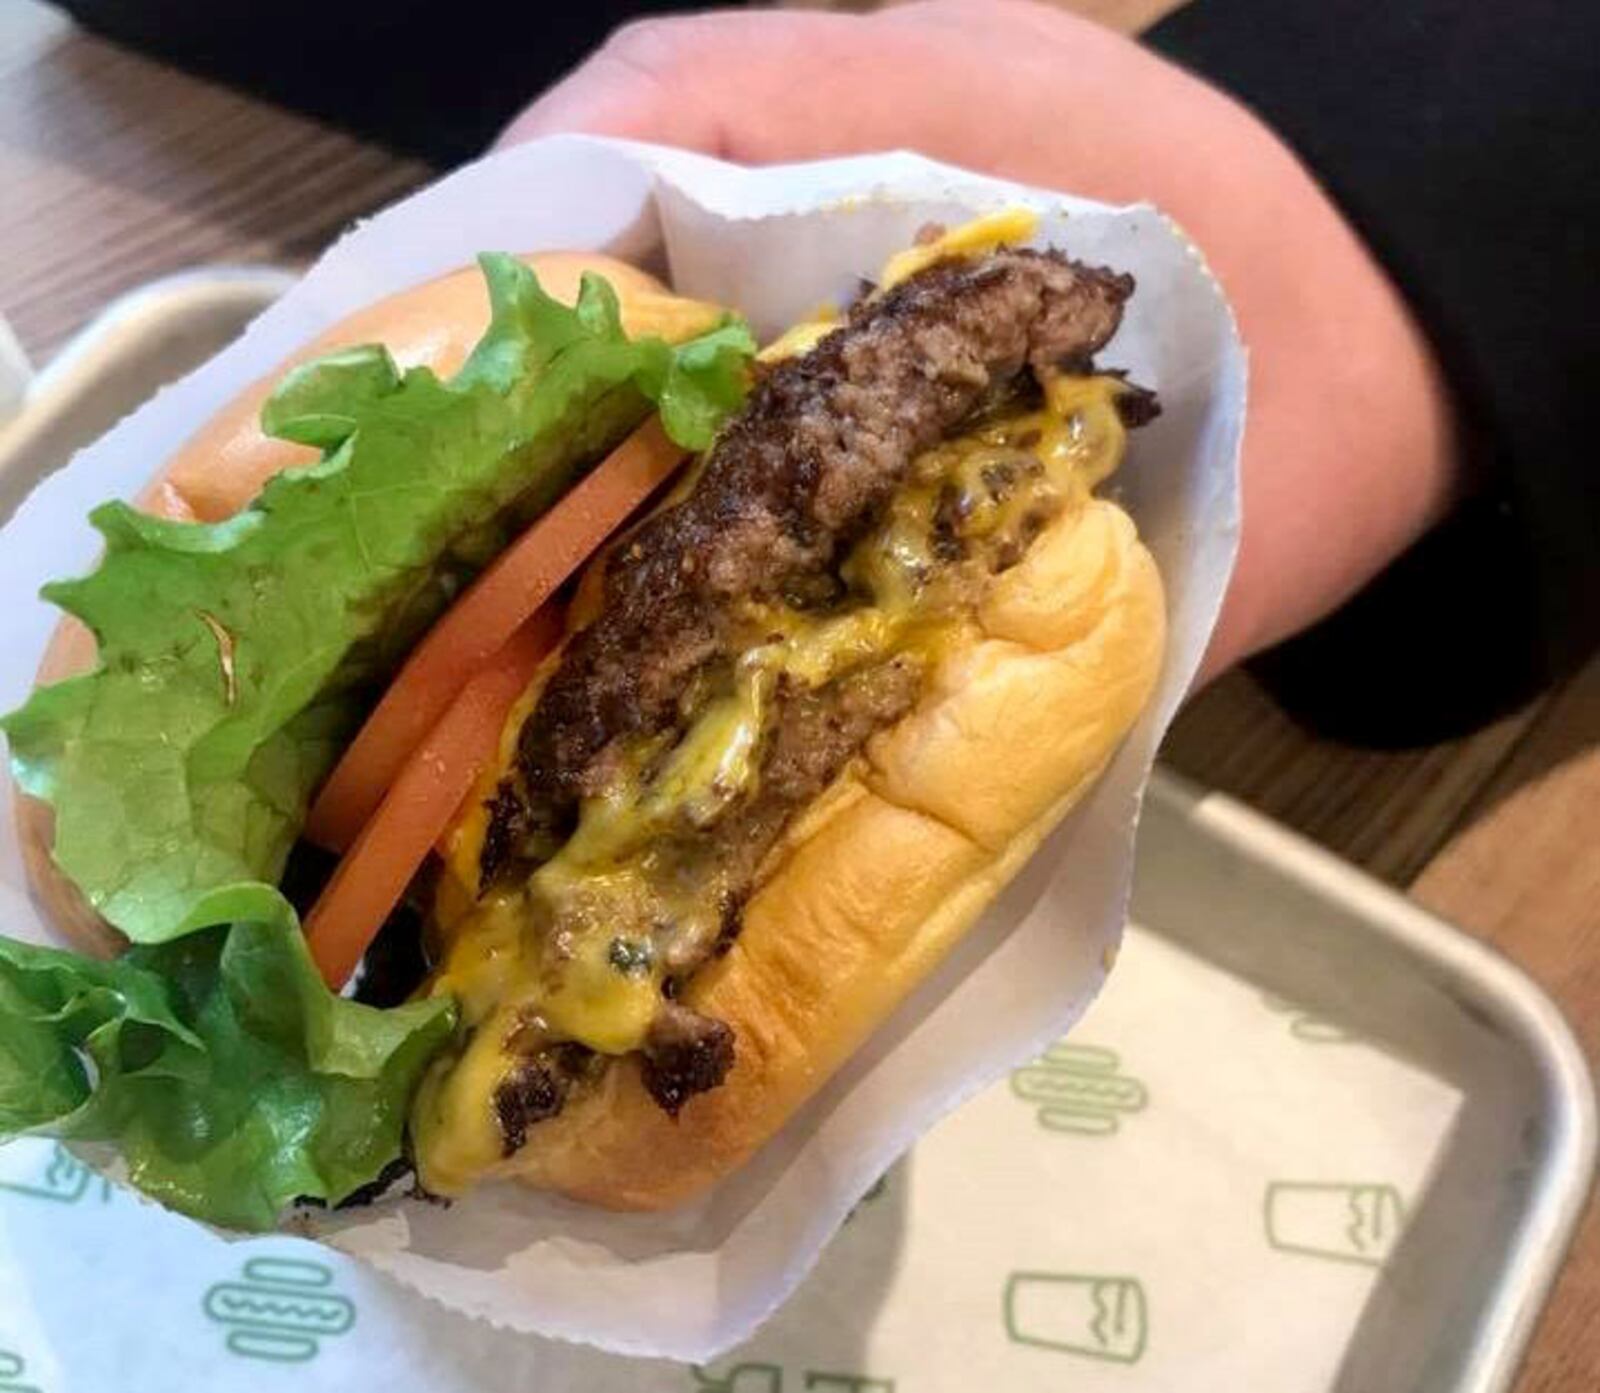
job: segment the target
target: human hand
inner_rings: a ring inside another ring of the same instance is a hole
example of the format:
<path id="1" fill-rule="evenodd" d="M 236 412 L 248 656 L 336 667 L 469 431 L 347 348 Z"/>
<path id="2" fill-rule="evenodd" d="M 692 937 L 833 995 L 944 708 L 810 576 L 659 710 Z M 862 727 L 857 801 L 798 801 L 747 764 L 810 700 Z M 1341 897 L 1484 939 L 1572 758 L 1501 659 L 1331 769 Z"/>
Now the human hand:
<path id="1" fill-rule="evenodd" d="M 505 142 L 575 130 L 651 140 L 751 164 L 906 147 L 970 168 L 1114 202 L 1148 199 L 1176 218 L 1201 247 L 1229 294 L 1251 355 L 1251 397 L 1243 457 L 1245 523 L 1237 568 L 1201 680 L 1329 612 L 1443 514 L 1458 484 L 1446 391 L 1423 338 L 1380 268 L 1288 148 L 1244 107 L 1130 40 L 1065 12 L 1013 0 L 935 0 L 863 16 L 798 12 L 719 12 L 629 25 L 510 125 Z"/>

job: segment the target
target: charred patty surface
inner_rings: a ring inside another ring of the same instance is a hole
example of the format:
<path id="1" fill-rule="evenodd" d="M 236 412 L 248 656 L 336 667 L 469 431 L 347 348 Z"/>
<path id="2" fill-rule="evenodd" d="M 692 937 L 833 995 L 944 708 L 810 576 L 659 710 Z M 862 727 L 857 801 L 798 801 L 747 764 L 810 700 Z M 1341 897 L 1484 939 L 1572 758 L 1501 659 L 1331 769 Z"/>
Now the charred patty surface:
<path id="1" fill-rule="evenodd" d="M 1055 252 L 1000 250 L 974 259 L 939 263 L 853 308 L 847 321 L 807 353 L 769 368 L 713 446 L 688 497 L 646 522 L 608 561 L 597 617 L 572 640 L 519 736 L 516 771 L 491 802 L 481 870 L 486 885 L 505 863 L 539 866 L 571 833 L 579 800 L 614 786 L 633 749 L 688 726 L 706 688 L 726 688 L 744 647 L 751 604 L 771 601 L 794 610 L 827 612 L 847 589 L 842 561 L 882 518 L 917 457 L 1030 390 L 1047 370 L 1083 371 L 1118 327 L 1133 278 L 1080 265 Z M 678 924 L 667 914 L 649 946 L 664 993 L 640 1051 L 643 1083 L 659 1105 L 673 1115 L 691 1098 L 724 1082 L 738 1044 L 729 1025 L 692 1010 L 678 998 L 682 987 L 708 958 L 731 943 L 762 865 L 795 815 L 838 778 L 875 732 L 902 718 L 917 702 L 923 674 L 917 661 L 887 655 L 811 687 L 780 676 L 766 710 L 759 769 L 749 788 L 708 824 L 690 821 L 660 833 L 658 851 L 679 884 L 703 883 L 719 911 Z M 560 1109 L 584 1076 L 570 1048 L 533 1033 L 528 1054 L 500 1087 L 494 1102 L 508 1154 L 523 1145 L 529 1128 Z M 956 566 L 966 557 L 962 497 L 952 490 L 930 516 L 932 556 Z M 1023 485 L 1023 460 L 986 465 L 981 485 L 996 502 Z M 1041 516 L 1005 543 L 1020 553 L 1045 519 Z M 1150 395 L 1129 389 L 1136 412 L 1154 408 Z M 1016 559 L 996 553 L 996 569 Z"/>
<path id="2" fill-rule="evenodd" d="M 679 699 L 695 673 L 723 653 L 731 607 L 744 599 L 802 594 L 826 578 L 844 549 L 871 524 L 917 454 L 934 444 L 1024 369 L 1081 365 L 1114 334 L 1133 278 L 1083 266 L 1054 251 L 1002 250 L 975 260 L 939 263 L 856 308 L 847 322 L 804 356 L 775 366 L 713 446 L 692 495 L 648 522 L 609 560 L 600 615 L 571 644 L 522 734 L 518 758 L 532 803 L 559 810 L 604 781 L 606 749 L 617 740 L 663 728 L 673 720 Z"/>

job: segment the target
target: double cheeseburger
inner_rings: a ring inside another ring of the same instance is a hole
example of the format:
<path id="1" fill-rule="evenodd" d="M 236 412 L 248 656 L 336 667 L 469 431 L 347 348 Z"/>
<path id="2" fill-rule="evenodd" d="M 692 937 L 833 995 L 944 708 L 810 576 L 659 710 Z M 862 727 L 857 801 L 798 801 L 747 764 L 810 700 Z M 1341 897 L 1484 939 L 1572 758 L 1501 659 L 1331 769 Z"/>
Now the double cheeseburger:
<path id="1" fill-rule="evenodd" d="M 404 1153 L 424 1191 L 447 1197 L 502 1177 L 612 1208 L 659 1209 L 690 1199 L 737 1167 L 783 1125 L 939 962 L 1102 770 L 1150 696 L 1163 656 L 1161 580 L 1127 513 L 1094 491 L 1121 463 L 1129 431 L 1156 413 L 1153 395 L 1093 361 L 1116 334 L 1133 278 L 1025 247 L 1033 220 L 1013 212 L 921 238 L 848 306 L 800 324 L 686 409 L 670 387 L 729 346 L 727 320 L 632 268 L 588 253 L 522 257 L 553 301 L 577 301 L 583 275 L 608 282 L 627 338 L 669 346 L 624 386 L 637 404 L 567 413 L 559 429 L 585 436 L 560 479 L 512 489 L 518 517 L 456 568 L 402 655 L 364 660 L 361 709 L 285 803 L 289 825 L 261 878 L 298 903 L 310 956 L 332 991 L 449 1011 L 405 1104 Z M 307 371 L 371 367 L 352 345 L 380 342 L 398 367 L 518 392 L 517 373 L 561 373 L 562 353 L 510 365 L 473 346 L 489 322 L 478 277 L 466 271 L 386 300 L 340 325 L 269 382 L 247 392 L 200 431 L 141 497 L 145 512 L 213 532 L 274 510 L 275 477 L 303 488 L 352 449 L 322 407 L 292 412 Z M 115 888 L 83 884 L 52 853 L 53 827 L 71 814 L 72 780 L 31 775 L 19 807 L 35 891 L 61 929 L 91 953 L 160 937 Z M 211 645 L 235 706 L 275 675 L 249 668 L 252 617 L 202 613 L 192 638 Z M 93 667 L 94 638 L 69 619 L 40 672 L 47 683 Z M 527 441 L 505 451 L 505 469 L 526 467 Z"/>

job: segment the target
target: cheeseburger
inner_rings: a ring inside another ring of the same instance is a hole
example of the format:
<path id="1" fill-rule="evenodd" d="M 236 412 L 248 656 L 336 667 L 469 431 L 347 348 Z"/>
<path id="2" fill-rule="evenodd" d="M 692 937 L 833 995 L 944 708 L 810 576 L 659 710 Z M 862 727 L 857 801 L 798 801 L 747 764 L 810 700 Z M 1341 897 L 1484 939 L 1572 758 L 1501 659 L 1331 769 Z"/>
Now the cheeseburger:
<path id="1" fill-rule="evenodd" d="M 400 294 L 349 319 L 206 424 L 137 501 L 96 512 L 108 549 L 96 573 L 47 592 L 67 612 L 31 702 L 6 719 L 30 871 L 40 904 L 90 957 L 0 942 L 0 1059 L 27 1047 L 64 1071 L 59 1096 L 9 1103 L 0 1063 L 0 1131 L 44 1130 L 117 1142 L 135 1179 L 168 1203 L 222 1223 L 263 1227 L 294 1199 L 344 1203 L 411 1171 L 418 1191 L 445 1198 L 505 1178 L 612 1208 L 659 1209 L 689 1200 L 738 1166 L 779 1129 L 938 963 L 1105 766 L 1154 689 L 1165 641 L 1162 585 L 1127 513 L 1097 493 L 1156 399 L 1094 359 L 1115 337 L 1133 278 L 1027 246 L 1034 220 L 1016 211 L 921 237 L 846 307 L 822 311 L 757 354 L 741 322 L 598 255 L 484 257 L 490 303 L 470 271 Z"/>

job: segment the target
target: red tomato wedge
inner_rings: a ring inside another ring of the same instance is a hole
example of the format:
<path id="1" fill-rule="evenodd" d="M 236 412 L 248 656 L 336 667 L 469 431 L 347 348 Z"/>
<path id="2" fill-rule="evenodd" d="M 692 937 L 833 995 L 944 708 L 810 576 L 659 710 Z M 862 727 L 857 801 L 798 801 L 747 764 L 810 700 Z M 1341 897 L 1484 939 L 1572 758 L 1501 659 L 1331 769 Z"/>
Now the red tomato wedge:
<path id="1" fill-rule="evenodd" d="M 316 797 L 303 832 L 307 839 L 329 850 L 345 851 L 366 825 L 408 759 L 461 692 L 464 681 L 498 653 L 516 631 L 676 469 L 688 453 L 669 438 L 654 415 L 528 528 L 440 619 L 417 646 Z"/>
<path id="2" fill-rule="evenodd" d="M 508 714 L 533 677 L 540 661 L 554 649 L 561 635 L 560 617 L 548 606 L 515 631 L 508 643 L 461 688 L 439 721 L 406 762 L 341 861 L 305 921 L 305 931 L 313 960 L 326 983 L 336 992 L 345 983 L 428 854 L 449 825 L 483 769 L 494 756 Z"/>

